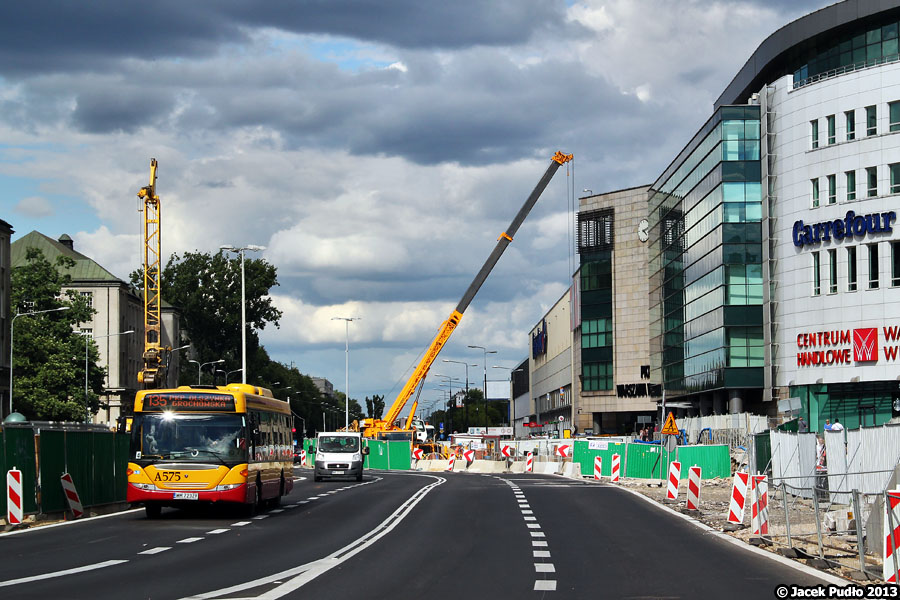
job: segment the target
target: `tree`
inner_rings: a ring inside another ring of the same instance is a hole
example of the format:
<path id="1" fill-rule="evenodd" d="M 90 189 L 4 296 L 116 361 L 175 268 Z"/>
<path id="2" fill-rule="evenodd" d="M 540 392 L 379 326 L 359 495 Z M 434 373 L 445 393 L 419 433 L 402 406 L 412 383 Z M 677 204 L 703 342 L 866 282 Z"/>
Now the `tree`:
<path id="1" fill-rule="evenodd" d="M 376 394 L 370 399 L 367 395 L 365 400 L 368 418 L 381 419 L 385 408 L 384 395 L 378 395 Z"/>
<path id="2" fill-rule="evenodd" d="M 170 257 L 161 275 L 161 295 L 164 300 L 181 309 L 183 329 L 192 346 L 192 356 L 201 363 L 222 359 L 226 360 L 226 371 L 241 367 L 241 268 L 239 256 L 231 258 L 222 252 L 215 253 L 187 252 L 182 255 L 174 254 Z M 270 361 L 266 352 L 258 352 L 260 346 L 257 332 L 271 323 L 278 327 L 282 312 L 273 306 L 269 293 L 271 288 L 278 285 L 276 267 L 261 259 L 247 259 L 244 266 L 248 369 L 249 374 L 255 374 L 266 368 Z M 139 289 L 143 289 L 143 270 L 139 269 L 131 273 L 131 283 Z M 192 383 L 193 379 L 187 370 L 182 370 L 180 384 Z"/>
<path id="3" fill-rule="evenodd" d="M 67 306 L 68 310 L 25 316 L 16 319 L 14 334 L 13 371 L 13 409 L 31 420 L 53 420 L 84 421 L 87 412 L 96 413 L 99 407 L 99 396 L 106 374 L 104 369 L 98 366 L 99 353 L 93 340 L 88 340 L 88 394 L 86 399 L 84 390 L 85 370 L 85 338 L 74 330 L 79 323 L 89 322 L 95 312 L 79 294 L 71 289 L 62 294 L 62 288 L 71 284 L 71 276 L 65 271 L 76 264 L 71 258 L 59 256 L 53 265 L 38 248 L 27 248 L 25 264 L 16 268 L 11 273 L 12 295 L 11 312 L 18 314 L 56 309 Z"/>

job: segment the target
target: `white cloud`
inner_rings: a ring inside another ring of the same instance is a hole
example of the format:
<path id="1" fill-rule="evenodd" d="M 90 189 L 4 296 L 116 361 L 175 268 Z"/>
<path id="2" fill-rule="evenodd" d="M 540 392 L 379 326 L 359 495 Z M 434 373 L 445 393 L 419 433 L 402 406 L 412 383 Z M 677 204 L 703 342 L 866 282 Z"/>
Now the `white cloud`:
<path id="1" fill-rule="evenodd" d="M 46 198 L 39 196 L 30 196 L 22 199 L 13 209 L 16 213 L 35 218 L 46 217 L 55 213 L 52 205 Z"/>

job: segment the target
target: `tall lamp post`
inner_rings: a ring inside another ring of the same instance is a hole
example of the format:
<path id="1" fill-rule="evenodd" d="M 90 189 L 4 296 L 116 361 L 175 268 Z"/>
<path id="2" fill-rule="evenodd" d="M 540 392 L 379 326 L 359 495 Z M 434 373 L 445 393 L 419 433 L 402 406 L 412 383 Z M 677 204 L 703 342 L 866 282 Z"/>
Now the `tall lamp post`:
<path id="1" fill-rule="evenodd" d="M 172 357 L 175 353 L 180 351 L 191 347 L 191 343 L 172 349 L 167 358 L 166 373 L 166 385 L 169 386 L 170 369 L 169 368 L 171 361 Z"/>
<path id="2" fill-rule="evenodd" d="M 486 355 L 490 353 L 491 354 L 495 354 L 498 352 L 495 350 L 487 350 L 485 347 L 476 345 L 468 345 L 469 348 L 478 349 L 482 349 L 483 351 L 484 382 L 483 393 L 485 426 L 486 428 L 488 424 L 487 417 L 487 410 L 486 369 Z"/>
<path id="3" fill-rule="evenodd" d="M 85 340 L 85 371 L 84 392 L 86 416 L 86 423 L 90 421 L 89 397 L 88 378 L 88 339 L 97 339 L 113 337 L 130 334 L 134 333 L 134 329 L 122 332 L 95 336 L 91 333 L 84 332 L 81 334 Z"/>
<path id="4" fill-rule="evenodd" d="M 9 414 L 12 414 L 13 410 L 13 355 L 14 347 L 13 343 L 14 339 L 14 324 L 16 319 L 21 316 L 30 316 L 52 312 L 69 310 L 71 306 L 63 306 L 58 308 L 22 313 L 18 313 L 12 317 L 10 324 L 11 328 L 10 333 L 10 370 L 9 393 Z"/>
<path id="5" fill-rule="evenodd" d="M 242 370 L 244 369 L 235 369 L 237 370 L 227 371 L 226 374 L 225 380 L 226 386 L 229 382 L 229 378 L 231 374 L 244 371 Z"/>
<path id="6" fill-rule="evenodd" d="M 510 389 L 510 398 L 508 402 L 507 421 L 507 426 L 512 426 L 511 411 L 511 404 L 513 400 L 512 387 L 512 378 L 514 373 L 523 371 L 525 370 L 522 368 L 511 369 L 513 368 L 497 365 L 493 365 L 492 368 L 499 369 L 505 369 L 509 371 Z"/>
<path id="7" fill-rule="evenodd" d="M 466 394 L 465 399 L 464 414 L 466 431 L 468 432 L 468 409 L 469 391 L 469 387 L 468 366 L 477 366 L 477 364 L 471 364 L 461 361 L 452 360 L 448 359 L 442 359 L 442 362 L 449 363 L 463 364 L 465 367 L 466 378 L 465 387 Z M 452 400 L 452 393 L 451 398 Z"/>
<path id="8" fill-rule="evenodd" d="M 333 317 L 332 320 L 341 320 L 345 321 L 345 430 L 349 428 L 349 403 L 350 399 L 349 386 L 349 325 L 351 321 L 360 320 L 360 317 Z"/>
<path id="9" fill-rule="evenodd" d="M 206 365 L 220 364 L 225 362 L 225 360 L 221 359 L 204 363 L 200 363 L 200 362 L 192 359 L 188 359 L 190 363 L 198 363 L 198 378 L 197 385 L 201 385 L 201 376 L 203 367 L 208 366 Z"/>
<path id="10" fill-rule="evenodd" d="M 241 316 L 242 348 L 242 383 L 246 383 L 247 368 L 246 361 L 246 328 L 245 283 L 245 270 L 244 266 L 245 260 L 244 252 L 247 250 L 256 251 L 261 251 L 265 250 L 265 246 L 253 245 L 249 245 L 237 248 L 231 245 L 222 245 L 220 249 L 238 254 L 240 255 L 241 269 Z"/>

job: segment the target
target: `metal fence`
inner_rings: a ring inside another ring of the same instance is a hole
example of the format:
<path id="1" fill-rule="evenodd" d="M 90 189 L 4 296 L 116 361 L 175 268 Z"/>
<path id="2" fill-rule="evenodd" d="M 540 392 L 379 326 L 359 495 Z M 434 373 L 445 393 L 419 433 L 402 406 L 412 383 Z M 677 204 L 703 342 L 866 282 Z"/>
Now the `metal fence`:
<path id="1" fill-rule="evenodd" d="M 877 427 L 870 427 L 854 430 L 828 431 L 824 433 L 826 453 L 826 464 L 829 475 L 830 491 L 833 496 L 832 501 L 846 503 L 852 489 L 856 489 L 864 493 L 875 494 L 882 492 L 886 488 L 891 473 L 900 461 L 900 425 L 884 425 Z"/>

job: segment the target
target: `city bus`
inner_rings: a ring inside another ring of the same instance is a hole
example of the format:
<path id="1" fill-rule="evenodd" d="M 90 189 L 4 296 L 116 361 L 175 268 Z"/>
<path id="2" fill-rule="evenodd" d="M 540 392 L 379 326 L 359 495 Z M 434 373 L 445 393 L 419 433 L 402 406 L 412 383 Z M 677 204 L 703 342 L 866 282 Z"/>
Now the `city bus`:
<path id="1" fill-rule="evenodd" d="M 173 389 L 139 391 L 135 399 L 127 474 L 127 502 L 144 504 L 148 518 L 158 518 L 163 506 L 182 506 L 206 503 L 225 503 L 244 504 L 251 513 L 265 504 L 276 504 L 293 488 L 292 421 L 290 403 L 274 398 L 270 390 L 245 384 L 230 384 L 226 386 L 183 386 Z"/>

